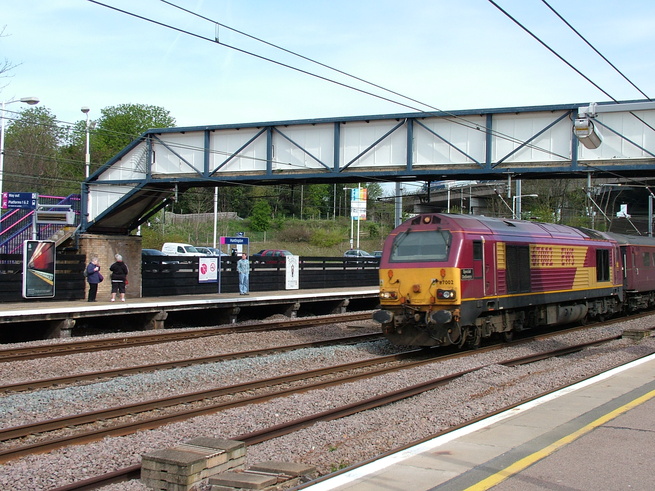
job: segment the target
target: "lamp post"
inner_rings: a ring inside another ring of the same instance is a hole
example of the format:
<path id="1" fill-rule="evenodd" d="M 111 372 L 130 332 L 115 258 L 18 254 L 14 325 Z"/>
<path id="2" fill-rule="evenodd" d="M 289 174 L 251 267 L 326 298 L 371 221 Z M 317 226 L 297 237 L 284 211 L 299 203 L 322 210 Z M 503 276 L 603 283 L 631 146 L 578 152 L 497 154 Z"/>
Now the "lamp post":
<path id="1" fill-rule="evenodd" d="M 353 247 L 354 237 L 354 221 L 352 207 L 352 199 L 351 197 L 350 216 L 351 214 L 350 221 L 350 249 L 354 248 Z M 351 193 L 353 188 L 344 187 L 345 195 L 345 199 L 343 200 L 347 203 L 348 192 L 349 193 Z"/>
<path id="2" fill-rule="evenodd" d="M 512 197 L 513 203 L 512 212 L 513 210 L 513 218 L 516 219 L 521 219 L 521 198 L 526 197 L 538 197 L 538 194 L 528 194 L 526 195 L 516 195 Z"/>
<path id="3" fill-rule="evenodd" d="M 90 108 L 85 106 L 80 109 L 86 116 L 86 143 L 85 150 L 86 148 L 85 155 L 85 177 L 88 178 L 90 173 L 90 159 L 89 136 L 89 114 Z"/>
<path id="4" fill-rule="evenodd" d="M 5 132 L 5 106 L 12 103 L 17 102 L 22 102 L 31 105 L 36 105 L 40 100 L 36 97 L 22 97 L 24 98 L 5 101 L 2 102 L 2 111 L 0 115 L 0 187 L 0 197 L 2 196 L 3 186 L 4 162 Z"/>

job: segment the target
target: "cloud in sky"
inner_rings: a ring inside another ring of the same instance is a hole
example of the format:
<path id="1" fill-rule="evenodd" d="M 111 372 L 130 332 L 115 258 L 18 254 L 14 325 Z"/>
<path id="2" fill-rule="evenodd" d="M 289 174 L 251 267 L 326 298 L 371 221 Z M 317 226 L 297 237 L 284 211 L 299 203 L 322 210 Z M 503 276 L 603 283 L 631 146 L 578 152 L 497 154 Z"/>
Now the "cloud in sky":
<path id="1" fill-rule="evenodd" d="M 81 106 L 91 107 L 90 118 L 99 118 L 101 108 L 126 103 L 141 103 L 165 107 L 181 126 L 223 124 L 410 112 L 408 107 L 385 101 L 258 59 L 216 43 L 139 19 L 85 0 L 7 0 L 0 9 L 0 28 L 4 26 L 4 36 L 0 38 L 0 56 L 16 66 L 0 83 L 0 99 L 7 100 L 34 94 L 62 121 L 82 120 Z M 265 0 L 205 1 L 170 0 L 183 7 L 214 20 L 443 110 L 605 101 L 608 97 L 565 65 L 486 0 L 408 0 L 401 2 L 388 0 L 272 1 Z M 577 2 L 548 0 L 552 6 L 649 96 L 654 96 L 655 71 L 650 52 L 655 43 L 655 2 L 644 0 Z M 608 66 L 539 0 L 497 0 L 497 3 L 617 100 L 639 99 L 643 96 Z M 101 0 L 107 4 L 212 40 L 216 33 L 215 25 L 157 0 Z M 223 28 L 218 29 L 220 41 L 357 87 L 421 109 L 428 108 L 288 55 Z"/>

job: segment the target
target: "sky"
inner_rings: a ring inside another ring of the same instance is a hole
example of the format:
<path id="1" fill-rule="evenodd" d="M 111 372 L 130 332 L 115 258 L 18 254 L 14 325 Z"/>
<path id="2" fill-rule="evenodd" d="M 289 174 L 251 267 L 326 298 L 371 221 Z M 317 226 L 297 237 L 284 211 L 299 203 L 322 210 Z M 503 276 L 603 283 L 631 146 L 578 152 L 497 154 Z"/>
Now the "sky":
<path id="1" fill-rule="evenodd" d="M 182 11 L 161 0 L 97 0 L 102 3 L 179 29 L 175 30 L 86 0 L 3 0 L 0 4 L 0 62 L 14 67 L 0 76 L 0 102 L 36 95 L 59 121 L 73 123 L 86 118 L 79 108 L 88 106 L 90 120 L 101 117 L 101 109 L 127 103 L 161 106 L 170 112 L 178 127 L 388 114 L 435 110 L 454 110 L 644 99 L 643 95 L 596 54 L 540 0 L 494 0 L 498 4 L 603 90 L 599 90 L 519 27 L 488 0 L 281 0 L 169 0 L 199 16 Z M 650 98 L 655 96 L 655 3 L 651 0 L 599 0 L 593 1 L 547 0 L 551 6 Z M 241 31 L 379 86 L 374 86 L 317 65 L 229 30 Z M 338 81 L 339 85 L 245 54 L 244 50 Z M 343 86 L 348 85 L 382 96 L 388 101 Z M 6 109 L 17 110 L 24 104 L 12 103 Z M 415 99 L 403 98 L 378 87 Z"/>

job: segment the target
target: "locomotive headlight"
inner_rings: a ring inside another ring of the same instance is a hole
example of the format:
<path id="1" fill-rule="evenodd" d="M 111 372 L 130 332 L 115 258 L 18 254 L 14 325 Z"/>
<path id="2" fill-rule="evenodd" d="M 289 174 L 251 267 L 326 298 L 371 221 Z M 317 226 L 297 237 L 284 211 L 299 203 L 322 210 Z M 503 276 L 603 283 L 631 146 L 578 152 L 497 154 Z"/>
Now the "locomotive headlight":
<path id="1" fill-rule="evenodd" d="M 437 298 L 443 300 L 452 300 L 456 298 L 456 292 L 453 290 L 444 290 L 440 289 L 438 290 L 437 291 Z"/>
<path id="2" fill-rule="evenodd" d="M 380 291 L 380 297 L 381 299 L 390 300 L 396 300 L 398 297 L 397 292 Z"/>

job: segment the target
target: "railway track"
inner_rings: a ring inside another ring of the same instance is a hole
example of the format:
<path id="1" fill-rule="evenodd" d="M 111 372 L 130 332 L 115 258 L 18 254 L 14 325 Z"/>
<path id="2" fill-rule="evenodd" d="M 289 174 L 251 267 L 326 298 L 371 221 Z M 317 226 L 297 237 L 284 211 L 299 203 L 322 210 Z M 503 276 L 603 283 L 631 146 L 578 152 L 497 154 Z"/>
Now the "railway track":
<path id="1" fill-rule="evenodd" d="M 47 432 L 56 432 L 103 421 L 103 427 L 71 435 L 8 448 L 0 450 L 0 463 L 22 456 L 47 451 L 67 445 L 85 443 L 98 440 L 107 436 L 121 436 L 143 430 L 156 428 L 165 424 L 244 405 L 261 403 L 271 399 L 381 375 L 391 371 L 406 369 L 455 357 L 467 356 L 470 352 L 458 352 L 444 355 L 431 350 L 418 349 L 361 361 L 316 369 L 309 372 L 301 372 L 229 386 L 132 404 L 0 430 L 0 441 L 5 447 L 10 440 L 23 439 L 36 435 L 42 440 Z M 614 336 L 604 339 L 500 363 L 511 366 L 578 351 L 587 347 L 615 340 L 621 336 Z M 285 388 L 226 402 L 207 402 L 213 399 L 293 383 L 327 376 L 331 378 L 313 383 L 303 384 L 299 387 Z M 419 393 L 423 392 L 480 368 L 476 368 L 419 385 Z M 107 421 L 145 413 L 155 411 L 157 415 L 141 418 L 137 421 L 121 422 L 108 426 Z M 200 406 L 170 412 L 163 409 L 192 404 Z M 506 345 L 499 343 L 475 352 L 497 350 Z M 380 400 L 391 397 L 390 402 L 397 400 L 395 395 L 383 395 Z M 406 391 L 399 391 L 403 398 L 410 397 Z M 422 355 L 422 359 L 410 360 Z"/>
<path id="2" fill-rule="evenodd" d="M 297 431 L 322 421 L 329 421 L 345 417 L 366 410 L 379 407 L 412 397 L 450 383 L 485 366 L 479 366 L 474 368 L 440 377 L 418 384 L 335 408 L 257 431 L 233 436 L 229 439 L 242 441 L 249 445 L 253 445 Z M 58 488 L 53 491 L 68 491 L 88 489 L 140 477 L 140 465 L 134 465 L 108 474 Z M 615 340 L 621 336 L 612 336 L 607 338 L 532 355 L 507 359 L 497 364 L 508 366 L 515 366 L 549 358 L 565 355 Z M 472 423 L 509 409 L 544 395 L 543 393 L 537 396 L 529 398 L 466 422 L 457 426 L 430 436 L 430 438 L 447 433 L 455 429 Z M 424 361 L 418 363 L 433 363 L 435 359 Z M 554 390 L 562 389 L 566 384 Z"/>
<path id="3" fill-rule="evenodd" d="M 217 355 L 176 360 L 153 364 L 140 365 L 115 369 L 83 373 L 62 377 L 57 377 L 10 384 L 0 385 L 0 393 L 15 392 L 30 390 L 55 386 L 60 387 L 69 384 L 111 378 L 139 373 L 153 372 L 159 370 L 185 367 L 202 364 L 215 363 L 231 360 L 262 356 L 288 351 L 334 345 L 350 344 L 366 342 L 382 338 L 381 334 L 367 334 L 350 336 L 334 339 L 254 350 Z"/>
<path id="4" fill-rule="evenodd" d="M 214 328 L 194 329 L 172 332 L 160 332 L 141 335 L 68 342 L 52 345 L 46 345 L 4 349 L 0 350 L 0 363 L 41 358 L 122 348 L 152 345 L 162 343 L 237 333 L 299 329 L 311 326 L 367 320 L 371 318 L 371 312 L 357 312 L 337 315 L 281 320 L 283 321 L 265 322 L 251 325 L 225 326 Z"/>

